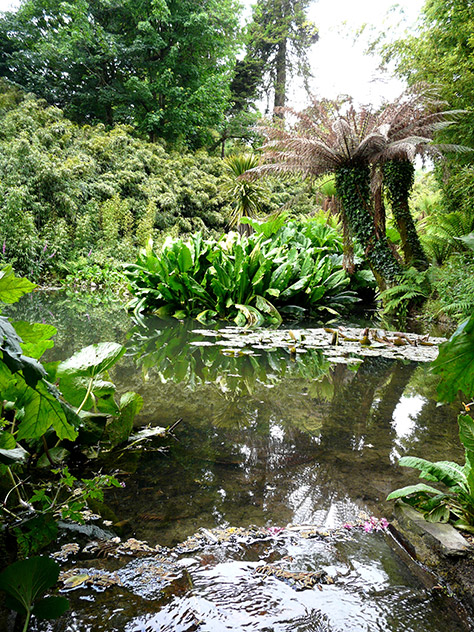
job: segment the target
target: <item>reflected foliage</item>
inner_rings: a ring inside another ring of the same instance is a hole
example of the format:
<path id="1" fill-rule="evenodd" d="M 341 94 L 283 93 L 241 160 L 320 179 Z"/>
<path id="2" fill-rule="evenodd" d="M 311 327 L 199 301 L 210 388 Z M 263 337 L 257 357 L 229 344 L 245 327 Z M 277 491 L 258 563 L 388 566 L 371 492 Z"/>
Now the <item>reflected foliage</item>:
<path id="1" fill-rule="evenodd" d="M 151 371 L 159 376 L 163 383 L 170 381 L 192 388 L 211 383 L 230 399 L 254 394 L 257 388 L 277 386 L 283 379 L 296 380 L 318 380 L 321 384 L 321 391 L 324 392 L 324 378 L 330 373 L 330 363 L 319 350 L 310 349 L 296 360 L 289 347 L 287 351 L 280 349 L 269 351 L 236 350 L 209 343 L 207 338 L 199 333 L 195 323 L 187 321 L 180 323 L 169 321 L 148 321 L 149 323 L 156 322 L 156 329 L 149 327 L 145 329 L 137 325 L 129 333 L 128 354 L 132 356 L 145 375 Z M 331 393 L 330 387 L 326 394 Z"/>

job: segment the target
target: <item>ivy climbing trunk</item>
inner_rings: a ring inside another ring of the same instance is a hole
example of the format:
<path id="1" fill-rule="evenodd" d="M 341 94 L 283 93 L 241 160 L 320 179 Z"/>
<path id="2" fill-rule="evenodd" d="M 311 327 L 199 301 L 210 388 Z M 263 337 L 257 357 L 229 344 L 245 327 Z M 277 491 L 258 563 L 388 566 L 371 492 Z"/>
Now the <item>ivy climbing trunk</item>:
<path id="1" fill-rule="evenodd" d="M 427 257 L 421 245 L 409 207 L 409 199 L 414 182 L 414 167 L 410 160 L 389 160 L 383 166 L 383 176 L 394 219 L 400 234 L 402 251 L 406 265 L 412 265 L 419 270 L 427 270 L 429 263 Z"/>
<path id="2" fill-rule="evenodd" d="M 388 285 L 392 285 L 396 282 L 397 278 L 403 271 L 388 243 L 386 236 L 376 233 L 373 216 L 371 212 L 370 171 L 368 166 L 363 164 L 343 165 L 337 169 L 335 181 L 337 193 L 342 203 L 343 211 L 346 216 L 351 231 L 364 249 L 364 254 L 375 276 L 379 288 L 382 292 Z"/>

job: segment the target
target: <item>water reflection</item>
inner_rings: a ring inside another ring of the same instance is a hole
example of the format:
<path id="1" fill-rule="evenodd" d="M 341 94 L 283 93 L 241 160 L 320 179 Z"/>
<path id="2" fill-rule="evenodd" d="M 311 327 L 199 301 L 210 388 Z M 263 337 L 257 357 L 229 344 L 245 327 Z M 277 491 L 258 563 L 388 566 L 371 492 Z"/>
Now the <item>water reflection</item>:
<path id="1" fill-rule="evenodd" d="M 128 332 L 128 365 L 122 365 L 121 380 L 140 392 L 148 403 L 142 421 L 167 426 L 180 417 L 183 421 L 178 432 L 179 443 L 173 443 L 158 469 L 155 455 L 142 454 L 126 497 L 116 493 L 112 502 L 130 521 L 130 526 L 138 536 L 165 544 L 178 542 L 201 526 L 212 527 L 219 524 L 282 524 L 306 521 L 333 526 L 355 518 L 362 508 L 378 515 L 392 511 L 383 499 L 394 488 L 412 481 L 412 475 L 396 465 L 399 454 L 428 454 L 436 458 L 461 458 L 457 435 L 455 408 L 437 407 L 433 398 L 434 382 L 426 379 L 426 366 L 384 358 L 367 358 L 347 364 L 330 364 L 321 351 L 311 350 L 296 357 L 285 349 L 233 352 L 205 343 L 209 339 L 199 333 L 195 323 L 175 323 L 170 326 L 152 319 L 146 328 L 137 325 Z M 156 510 L 150 514 L 142 508 L 152 506 Z"/>
<path id="2" fill-rule="evenodd" d="M 128 352 L 112 374 L 121 391 L 136 390 L 145 398 L 145 409 L 138 422 L 167 426 L 182 417 L 175 440 L 166 440 L 167 453 L 139 449 L 113 454 L 99 464 L 105 470 L 118 470 L 127 487 L 111 490 L 106 499 L 123 536 L 132 536 L 171 547 L 203 527 L 263 525 L 310 522 L 331 527 L 355 520 L 361 510 L 390 517 L 391 507 L 383 500 L 392 489 L 413 482 L 413 474 L 397 465 L 399 454 L 427 455 L 434 460 L 463 460 L 457 435 L 456 408 L 437 406 L 433 396 L 435 385 L 425 366 L 386 358 L 349 359 L 349 364 L 331 364 L 320 350 L 296 355 L 289 349 L 230 352 L 209 343 L 194 323 L 164 323 L 151 318 L 144 326 L 103 305 L 77 309 L 77 321 L 70 303 L 56 309 L 52 301 L 27 305 L 27 312 L 48 310 L 62 329 L 50 359 L 63 358 L 84 345 L 102 339 L 126 341 Z M 243 578 L 249 560 L 229 560 L 206 571 L 200 564 L 192 568 L 195 587 L 192 593 L 152 602 L 135 601 L 128 593 L 105 594 L 99 603 L 80 602 L 62 630 L 193 630 L 204 619 L 199 630 L 335 630 L 429 630 L 446 629 L 443 609 L 427 604 L 428 596 L 382 541 L 375 545 L 364 540 L 345 550 L 338 548 L 339 558 L 325 562 L 338 565 L 342 556 L 350 569 L 344 586 L 296 594 L 289 587 Z M 308 566 L 319 564 L 312 551 L 297 552 L 308 557 Z"/>

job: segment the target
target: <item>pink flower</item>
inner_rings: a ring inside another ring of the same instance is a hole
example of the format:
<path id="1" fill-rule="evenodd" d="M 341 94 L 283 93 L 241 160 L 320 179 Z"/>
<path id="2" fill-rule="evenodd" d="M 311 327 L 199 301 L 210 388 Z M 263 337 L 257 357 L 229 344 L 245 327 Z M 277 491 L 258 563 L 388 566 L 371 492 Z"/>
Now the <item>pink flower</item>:
<path id="1" fill-rule="evenodd" d="M 279 534 L 284 531 L 284 529 L 280 527 L 271 527 L 267 528 L 268 533 L 269 533 L 274 536 L 278 535 Z"/>
<path id="2" fill-rule="evenodd" d="M 353 525 L 349 523 L 346 523 L 342 525 L 343 528 L 348 529 L 352 529 L 353 527 Z"/>
<path id="3" fill-rule="evenodd" d="M 372 515 L 368 520 L 364 522 L 362 526 L 365 532 L 369 533 L 373 531 L 379 531 L 385 528 L 389 525 L 388 521 L 384 518 L 379 519 Z"/>

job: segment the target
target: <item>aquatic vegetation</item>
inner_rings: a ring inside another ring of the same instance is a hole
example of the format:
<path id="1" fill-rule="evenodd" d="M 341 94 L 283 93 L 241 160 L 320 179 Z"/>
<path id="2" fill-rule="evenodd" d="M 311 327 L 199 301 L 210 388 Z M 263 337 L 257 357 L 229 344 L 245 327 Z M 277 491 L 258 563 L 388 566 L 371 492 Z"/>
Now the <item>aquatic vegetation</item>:
<path id="1" fill-rule="evenodd" d="M 279 313 L 294 306 L 302 315 L 305 311 L 322 316 L 338 314 L 358 300 L 356 293 L 350 290 L 350 278 L 342 268 L 342 255 L 321 253 L 321 249 L 313 246 L 311 240 L 297 233 L 295 227 L 283 227 L 272 237 L 266 240 L 263 233 L 246 237 L 231 233 L 218 240 L 204 240 L 199 233 L 186 240 L 181 239 L 167 240 L 159 254 L 154 251 L 152 241 L 139 255 L 136 263 L 125 267 L 133 298 L 128 307 L 138 313 L 142 311 L 154 312 L 161 316 L 170 315 L 180 318 L 190 316 L 204 322 L 217 318 L 233 320 L 240 325 L 280 324 L 282 317 Z"/>

